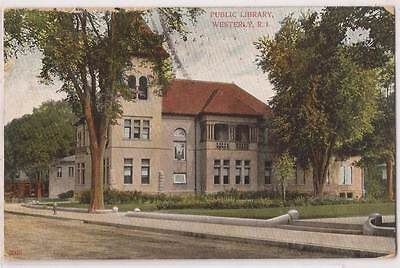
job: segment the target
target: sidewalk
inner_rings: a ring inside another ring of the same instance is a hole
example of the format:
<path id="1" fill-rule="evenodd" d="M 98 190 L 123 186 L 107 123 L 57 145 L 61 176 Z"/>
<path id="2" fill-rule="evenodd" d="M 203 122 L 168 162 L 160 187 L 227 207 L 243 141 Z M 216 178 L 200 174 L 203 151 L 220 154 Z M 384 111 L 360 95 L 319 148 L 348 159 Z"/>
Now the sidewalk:
<path id="1" fill-rule="evenodd" d="M 5 212 L 59 219 L 78 220 L 84 221 L 88 223 L 152 231 L 170 233 L 174 233 L 199 237 L 244 241 L 269 244 L 308 250 L 313 250 L 335 252 L 356 257 L 374 257 L 391 254 L 395 254 L 395 239 L 387 237 L 378 237 L 358 235 L 350 235 L 327 233 L 307 232 L 266 227 L 236 226 L 231 225 L 191 222 L 129 217 L 125 216 L 126 213 L 93 214 L 59 211 L 55 216 L 51 210 L 34 209 L 21 207 L 20 204 L 5 204 Z"/>

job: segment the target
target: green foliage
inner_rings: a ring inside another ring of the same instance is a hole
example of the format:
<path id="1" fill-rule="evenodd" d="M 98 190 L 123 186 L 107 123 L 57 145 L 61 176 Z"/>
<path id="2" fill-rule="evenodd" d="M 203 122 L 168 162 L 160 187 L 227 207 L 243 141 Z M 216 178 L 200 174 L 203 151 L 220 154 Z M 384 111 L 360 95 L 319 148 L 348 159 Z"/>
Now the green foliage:
<path id="1" fill-rule="evenodd" d="M 200 195 L 177 195 L 155 194 L 148 194 L 137 191 L 129 191 L 105 190 L 104 195 L 105 203 L 109 205 L 127 205 L 132 204 L 139 207 L 147 207 L 150 203 L 156 208 L 160 210 L 165 209 L 254 209 L 259 208 L 290 207 L 329 205 L 347 204 L 371 202 L 376 201 L 376 199 L 361 200 L 356 200 L 334 197 L 314 198 L 308 195 L 295 192 L 291 192 L 287 193 L 287 198 L 284 203 L 279 196 L 268 191 L 253 191 L 247 192 L 234 190 Z M 83 191 L 78 194 L 78 201 L 82 204 L 88 204 L 90 201 L 90 191 Z"/>
<path id="2" fill-rule="evenodd" d="M 275 170 L 282 183 L 287 183 L 287 179 L 293 176 L 294 175 L 294 171 L 295 165 L 293 158 L 286 152 L 285 152 L 278 158 L 275 164 Z"/>
<path id="3" fill-rule="evenodd" d="M 74 196 L 74 192 L 73 190 L 69 190 L 69 191 L 59 194 L 58 197 L 59 198 L 63 200 L 71 198 Z"/>
<path id="4" fill-rule="evenodd" d="M 278 152 L 288 151 L 293 156 L 301 160 L 304 166 L 311 162 L 313 169 L 314 186 L 316 194 L 322 193 L 322 189 L 330 159 L 335 151 L 340 150 L 343 146 L 361 141 L 364 136 L 373 131 L 373 121 L 377 113 L 378 85 L 378 70 L 374 68 L 367 68 L 353 58 L 353 45 L 345 42 L 348 27 L 339 25 L 348 19 L 346 13 L 336 13 L 343 16 L 329 16 L 327 11 L 321 15 L 316 12 L 298 19 L 289 16 L 282 21 L 282 27 L 272 40 L 261 38 L 255 44 L 260 53 L 257 59 L 257 64 L 263 71 L 268 73 L 268 77 L 274 87 L 275 95 L 270 102 L 274 117 L 271 123 L 271 134 L 275 144 L 279 144 Z"/>
<path id="5" fill-rule="evenodd" d="M 46 170 L 54 160 L 74 153 L 74 130 L 73 125 L 76 119 L 68 104 L 62 101 L 58 102 L 52 101 L 43 103 L 39 108 L 34 108 L 33 113 L 14 120 L 7 124 L 4 131 L 5 147 L 5 167 L 6 173 L 12 173 L 19 170 L 24 170 L 28 175 L 41 170 Z"/>

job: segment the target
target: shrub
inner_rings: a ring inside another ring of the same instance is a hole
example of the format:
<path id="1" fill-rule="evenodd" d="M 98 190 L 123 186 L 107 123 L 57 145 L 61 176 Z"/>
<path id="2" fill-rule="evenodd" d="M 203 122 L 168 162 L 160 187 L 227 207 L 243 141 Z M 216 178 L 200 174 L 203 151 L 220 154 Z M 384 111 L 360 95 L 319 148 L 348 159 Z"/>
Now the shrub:
<path id="1" fill-rule="evenodd" d="M 86 191 L 82 191 L 77 194 L 77 198 L 79 202 L 85 204 L 89 204 L 90 202 L 90 190 L 84 190 Z"/>
<path id="2" fill-rule="evenodd" d="M 66 199 L 71 198 L 74 196 L 74 192 L 73 190 L 69 190 L 69 191 L 62 193 L 61 192 L 58 196 L 58 198 L 62 199 Z"/>

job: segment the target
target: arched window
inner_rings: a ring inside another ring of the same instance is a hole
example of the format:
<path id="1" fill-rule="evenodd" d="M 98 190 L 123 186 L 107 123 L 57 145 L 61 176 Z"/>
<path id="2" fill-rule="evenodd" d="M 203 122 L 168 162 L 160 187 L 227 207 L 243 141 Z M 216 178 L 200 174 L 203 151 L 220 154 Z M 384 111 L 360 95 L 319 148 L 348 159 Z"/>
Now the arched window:
<path id="1" fill-rule="evenodd" d="M 136 99 L 137 92 L 136 91 L 136 77 L 133 75 L 129 75 L 127 80 L 128 86 L 132 93 L 133 99 Z"/>
<path id="2" fill-rule="evenodd" d="M 177 160 L 186 160 L 186 134 L 185 130 L 181 128 L 177 128 L 174 132 L 173 134 L 174 136 L 174 159 Z"/>
<path id="3" fill-rule="evenodd" d="M 141 76 L 139 79 L 139 86 L 138 95 L 139 99 L 147 99 L 148 89 L 148 82 L 146 77 L 145 76 Z"/>
<path id="4" fill-rule="evenodd" d="M 181 128 L 177 128 L 174 132 L 174 137 L 181 138 L 185 139 L 186 138 L 186 134 L 185 130 Z"/>

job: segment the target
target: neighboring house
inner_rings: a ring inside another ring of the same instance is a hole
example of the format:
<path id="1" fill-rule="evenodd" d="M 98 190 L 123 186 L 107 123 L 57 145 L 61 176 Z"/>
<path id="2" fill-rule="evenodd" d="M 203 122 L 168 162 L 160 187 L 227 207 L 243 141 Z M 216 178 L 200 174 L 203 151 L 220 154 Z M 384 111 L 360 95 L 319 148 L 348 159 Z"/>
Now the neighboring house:
<path id="1" fill-rule="evenodd" d="M 134 99 L 130 101 L 121 100 L 123 115 L 108 131 L 108 141 L 104 155 L 102 177 L 106 187 L 126 191 L 140 191 L 152 193 L 176 193 L 215 192 L 233 189 L 244 191 L 271 190 L 276 189 L 277 181 L 273 174 L 272 152 L 267 144 L 268 134 L 266 123 L 271 114 L 270 108 L 235 84 L 192 80 L 174 80 L 162 91 L 164 96 L 160 96 L 161 88 L 156 85 L 151 66 L 142 59 L 133 59 L 133 67 L 127 78 L 127 83 L 134 93 Z M 362 170 L 352 165 L 354 158 L 336 162 L 332 165 L 325 190 L 329 194 L 350 197 L 360 197 L 362 193 Z M 75 183 L 74 190 L 78 192 L 90 188 L 91 183 L 90 168 L 89 140 L 87 128 L 83 119 L 77 123 L 75 166 Z M 288 186 L 289 191 L 312 192 L 312 175 L 310 171 L 302 172 L 298 170 L 297 183 Z M 67 184 L 62 191 L 68 190 L 72 186 L 70 179 L 60 179 L 58 182 Z M 51 183 L 50 187 L 58 185 Z"/>
<path id="2" fill-rule="evenodd" d="M 10 174 L 5 174 L 4 183 L 4 188 L 5 194 L 7 194 L 14 197 L 31 197 L 35 192 L 34 185 L 26 173 L 22 171 L 18 171 L 12 179 L 9 175 Z"/>
<path id="3" fill-rule="evenodd" d="M 75 189 L 75 156 L 68 156 L 58 160 L 50 167 L 49 176 L 49 198 L 57 198 L 59 194 Z"/>

